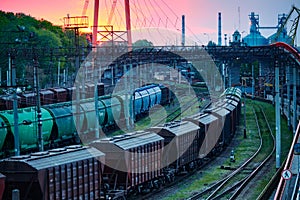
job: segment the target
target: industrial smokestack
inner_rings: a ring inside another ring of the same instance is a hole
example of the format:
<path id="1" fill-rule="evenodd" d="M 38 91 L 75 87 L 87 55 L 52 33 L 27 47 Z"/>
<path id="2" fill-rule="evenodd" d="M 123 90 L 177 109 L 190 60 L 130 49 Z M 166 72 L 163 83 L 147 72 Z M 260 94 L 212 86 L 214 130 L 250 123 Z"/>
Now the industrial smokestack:
<path id="1" fill-rule="evenodd" d="M 218 15 L 218 46 L 221 46 L 222 44 L 222 40 L 221 25 L 221 12 L 219 12 Z"/>
<path id="2" fill-rule="evenodd" d="M 185 46 L 185 15 L 182 15 L 182 46 Z"/>

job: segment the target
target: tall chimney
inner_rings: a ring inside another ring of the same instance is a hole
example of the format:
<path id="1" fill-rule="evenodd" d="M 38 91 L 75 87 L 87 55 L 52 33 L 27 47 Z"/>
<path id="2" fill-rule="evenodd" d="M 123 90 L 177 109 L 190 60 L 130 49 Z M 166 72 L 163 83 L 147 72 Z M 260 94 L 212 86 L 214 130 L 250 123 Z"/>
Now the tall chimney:
<path id="1" fill-rule="evenodd" d="M 222 40 L 221 25 L 221 12 L 219 12 L 218 15 L 218 46 L 221 46 L 222 44 Z"/>
<path id="2" fill-rule="evenodd" d="M 182 15 L 182 46 L 185 46 L 185 15 Z"/>

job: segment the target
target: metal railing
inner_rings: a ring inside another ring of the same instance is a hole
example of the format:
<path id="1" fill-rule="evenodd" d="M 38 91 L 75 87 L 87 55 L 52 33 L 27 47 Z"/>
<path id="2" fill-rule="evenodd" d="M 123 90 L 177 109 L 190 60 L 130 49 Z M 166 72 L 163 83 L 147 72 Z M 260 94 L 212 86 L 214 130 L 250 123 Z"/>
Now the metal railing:
<path id="1" fill-rule="evenodd" d="M 299 139 L 300 131 L 300 122 L 299 122 L 295 133 L 294 138 L 292 142 L 286 162 L 284 166 L 283 171 L 286 170 L 290 170 L 292 166 L 292 163 L 294 159 L 294 147 L 297 143 Z M 281 175 L 280 179 L 274 198 L 274 200 L 278 200 L 283 198 L 284 192 L 285 192 L 288 180 L 285 180 Z"/>

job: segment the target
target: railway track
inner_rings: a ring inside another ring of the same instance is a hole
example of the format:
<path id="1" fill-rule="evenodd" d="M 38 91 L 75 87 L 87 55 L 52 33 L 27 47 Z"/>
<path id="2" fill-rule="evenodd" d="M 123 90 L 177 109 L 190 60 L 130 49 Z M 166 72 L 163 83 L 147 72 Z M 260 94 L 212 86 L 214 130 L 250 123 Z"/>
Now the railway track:
<path id="1" fill-rule="evenodd" d="M 183 117 L 183 113 L 187 112 L 191 107 L 195 105 L 195 103 L 198 103 L 199 101 L 199 99 L 197 99 L 185 104 L 169 114 L 166 118 L 161 119 L 156 125 L 158 125 L 166 122 L 173 121 L 179 118 L 179 117 Z M 199 106 L 199 110 L 196 112 L 198 112 L 205 109 L 209 106 L 210 102 L 205 102 L 200 108 L 200 104 Z"/>
<path id="2" fill-rule="evenodd" d="M 255 153 L 239 167 L 232 172 L 224 178 L 215 183 L 204 190 L 188 198 L 189 200 L 202 199 L 221 199 L 225 197 L 228 199 L 236 199 L 239 195 L 257 174 L 271 158 L 275 150 L 275 139 L 265 114 L 261 107 L 255 106 L 253 109 L 254 118 L 256 122 L 257 129 L 260 139 L 260 143 L 259 147 Z M 268 144 L 264 144 L 264 137 L 271 137 L 273 142 L 273 146 L 272 150 L 269 150 Z M 263 119 L 263 123 L 258 120 L 259 118 Z"/>

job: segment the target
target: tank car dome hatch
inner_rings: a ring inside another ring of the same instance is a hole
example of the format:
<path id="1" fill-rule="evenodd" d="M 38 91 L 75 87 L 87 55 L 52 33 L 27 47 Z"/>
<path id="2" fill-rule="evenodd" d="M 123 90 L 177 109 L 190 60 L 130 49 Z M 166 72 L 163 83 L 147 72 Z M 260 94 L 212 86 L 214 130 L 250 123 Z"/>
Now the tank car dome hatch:
<path id="1" fill-rule="evenodd" d="M 259 15 L 258 15 L 253 12 L 251 12 L 250 16 L 249 14 L 250 24 L 250 34 L 243 38 L 245 45 L 250 46 L 261 46 L 266 45 L 268 44 L 268 40 L 264 37 L 261 34 L 258 29 L 259 29 Z"/>

